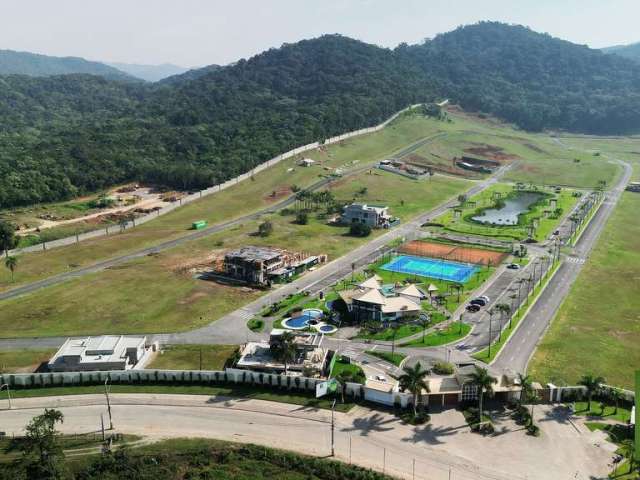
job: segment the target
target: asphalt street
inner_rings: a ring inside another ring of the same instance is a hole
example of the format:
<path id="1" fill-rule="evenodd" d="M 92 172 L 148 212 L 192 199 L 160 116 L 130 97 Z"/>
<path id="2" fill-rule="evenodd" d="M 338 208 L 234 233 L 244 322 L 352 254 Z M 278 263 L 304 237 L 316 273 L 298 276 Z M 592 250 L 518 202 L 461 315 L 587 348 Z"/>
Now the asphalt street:
<path id="1" fill-rule="evenodd" d="M 526 372 L 528 363 L 537 346 L 578 276 L 584 263 L 597 241 L 620 197 L 631 177 L 632 169 L 628 163 L 620 162 L 624 170 L 615 187 L 607 193 L 603 202 L 591 220 L 586 226 L 574 249 L 573 255 L 563 261 L 561 265 L 513 334 L 494 361 L 493 366 L 497 368 L 509 368 L 519 372 Z"/>
<path id="2" fill-rule="evenodd" d="M 594 444 L 587 429 L 583 427 L 579 432 L 563 418 L 557 418 L 551 406 L 539 406 L 535 417 L 543 433 L 539 438 L 529 437 L 509 418 L 496 415 L 495 421 L 501 435 L 485 437 L 470 432 L 461 413 L 454 409 L 431 413 L 432 417 L 428 425 L 416 427 L 406 424 L 390 413 L 357 406 L 347 413 L 335 412 L 335 450 L 337 459 L 388 473 L 400 478 L 434 480 L 545 480 L 549 478 L 592 478 L 606 475 L 606 465 L 611 456 L 610 452 Z M 111 394 L 111 402 L 114 428 L 118 432 L 139 435 L 151 440 L 170 438 L 210 438 L 269 446 L 321 457 L 327 457 L 331 451 L 331 412 L 310 407 L 247 399 L 200 395 Z M 41 413 L 45 407 L 58 409 L 64 414 L 64 422 L 58 426 L 60 432 L 70 434 L 100 431 L 100 416 L 107 417 L 104 395 L 79 395 L 75 396 L 14 399 L 14 410 L 6 410 L 6 401 L 0 399 L 0 424 L 7 435 L 21 433 L 32 417 Z"/>

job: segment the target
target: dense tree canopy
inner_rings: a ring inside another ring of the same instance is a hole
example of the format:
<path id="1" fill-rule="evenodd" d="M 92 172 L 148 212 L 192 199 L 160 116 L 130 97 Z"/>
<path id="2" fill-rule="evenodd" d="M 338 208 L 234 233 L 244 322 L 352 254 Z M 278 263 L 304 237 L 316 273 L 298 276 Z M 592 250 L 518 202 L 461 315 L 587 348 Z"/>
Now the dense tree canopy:
<path id="1" fill-rule="evenodd" d="M 439 36 L 418 46 L 402 45 L 391 51 L 334 34 L 286 45 L 225 67 L 207 67 L 154 84 L 108 80 L 96 76 L 79 74 L 38 78 L 16 75 L 0 76 L 0 207 L 65 199 L 129 180 L 152 182 L 183 189 L 198 189 L 223 181 L 295 146 L 378 123 L 397 110 L 413 103 L 447 97 L 469 109 L 492 113 L 533 131 L 548 127 L 593 133 L 624 133 L 640 129 L 640 66 L 628 60 L 542 35 L 525 28 L 494 23 L 481 23 Z"/>

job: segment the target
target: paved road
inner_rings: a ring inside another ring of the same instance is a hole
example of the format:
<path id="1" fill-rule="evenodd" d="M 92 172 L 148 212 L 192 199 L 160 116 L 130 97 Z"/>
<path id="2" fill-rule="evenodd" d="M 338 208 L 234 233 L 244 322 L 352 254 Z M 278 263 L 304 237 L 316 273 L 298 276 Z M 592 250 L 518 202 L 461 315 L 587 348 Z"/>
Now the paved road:
<path id="1" fill-rule="evenodd" d="M 337 459 L 388 473 L 401 478 L 412 479 L 415 460 L 415 479 L 446 480 L 452 478 L 459 480 L 541 480 L 551 478 L 598 478 L 606 473 L 606 464 L 612 454 L 594 445 L 586 428 L 577 431 L 564 419 L 555 417 L 552 407 L 540 406 L 537 410 L 537 423 L 544 433 L 538 438 L 531 438 L 508 418 L 497 416 L 495 420 L 502 434 L 485 438 L 470 432 L 461 413 L 453 409 L 432 414 L 432 421 L 425 427 L 414 427 L 404 424 L 391 414 L 359 407 L 347 413 L 336 412 L 335 448 Z M 117 432 L 141 435 L 154 439 L 182 437 L 216 438 L 229 441 L 253 443 L 324 457 L 330 453 L 331 413 L 326 410 L 255 400 L 189 395 L 112 394 L 111 399 L 114 426 Z M 59 428 L 63 433 L 85 433 L 99 430 L 101 413 L 107 418 L 103 395 L 81 396 L 20 399 L 14 401 L 14 410 L 0 410 L 0 424 L 4 431 L 19 433 L 33 416 L 41 413 L 45 407 L 60 409 L 66 418 Z M 0 409 L 5 408 L 6 401 L 0 401 Z"/>
<path id="2" fill-rule="evenodd" d="M 536 302 L 527 315 L 523 319 L 516 330 L 495 360 L 493 366 L 497 368 L 510 368 L 519 372 L 525 372 L 529 361 L 557 311 L 568 294 L 590 252 L 595 245 L 632 174 L 632 167 L 628 164 L 621 161 L 624 171 L 615 187 L 607 193 L 605 199 L 592 219 L 583 232 L 574 249 L 574 254 L 565 259 Z"/>

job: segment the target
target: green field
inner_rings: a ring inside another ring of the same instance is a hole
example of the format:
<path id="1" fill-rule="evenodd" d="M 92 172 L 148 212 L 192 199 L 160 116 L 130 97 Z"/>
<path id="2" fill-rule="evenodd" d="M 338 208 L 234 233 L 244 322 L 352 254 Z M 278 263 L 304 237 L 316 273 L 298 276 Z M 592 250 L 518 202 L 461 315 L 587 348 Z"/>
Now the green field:
<path id="1" fill-rule="evenodd" d="M 74 478 L 82 478 L 87 480 L 125 478 L 164 480 L 187 479 L 248 480 L 270 480 L 276 478 L 287 480 L 324 480 L 341 479 L 362 480 L 392 480 L 389 476 L 356 466 L 324 458 L 313 457 L 256 445 L 234 443 L 215 440 L 193 439 L 172 439 L 137 446 L 133 445 L 117 453 L 101 457 L 94 451 L 78 455 L 67 452 L 63 467 Z M 19 463 L 11 465 L 5 462 L 2 466 L 7 478 L 24 478 L 23 466 Z M 83 447 L 87 447 L 92 444 L 84 439 Z"/>
<path id="2" fill-rule="evenodd" d="M 297 158 L 286 160 L 255 175 L 252 180 L 248 180 L 192 203 L 126 232 L 44 252 L 31 253 L 21 256 L 15 284 L 11 284 L 9 275 L 5 268 L 0 269 L 0 290 L 36 280 L 141 248 L 186 235 L 193 221 L 206 220 L 211 225 L 227 221 L 275 204 L 292 194 L 291 186 L 305 187 L 312 185 L 330 172 L 323 167 L 340 168 L 345 172 L 382 159 L 407 145 L 437 132 L 443 123 L 416 116 L 409 116 L 397 121 L 377 133 L 355 138 L 314 151 L 306 152 L 304 156 L 317 160 L 318 164 L 310 168 L 297 167 Z"/>
<path id="3" fill-rule="evenodd" d="M 169 345 L 163 347 L 161 351 L 157 353 L 152 362 L 148 364 L 146 368 L 153 369 L 178 370 L 223 370 L 238 349 L 238 345 Z"/>
<path id="4" fill-rule="evenodd" d="M 528 225 L 532 223 L 533 219 L 538 219 L 538 226 L 535 230 L 534 237 L 537 241 L 542 241 L 548 237 L 556 227 L 564 216 L 570 212 L 579 199 L 573 195 L 574 190 L 564 189 L 557 195 L 552 188 L 541 188 L 537 190 L 549 196 L 536 204 L 532 205 L 529 211 L 521 215 L 518 225 L 508 226 L 500 226 L 484 225 L 468 218 L 477 214 L 482 210 L 495 207 L 497 202 L 503 200 L 494 198 L 497 194 L 503 197 L 514 193 L 514 185 L 501 183 L 497 184 L 478 194 L 468 199 L 464 206 L 458 207 L 461 211 L 458 218 L 452 208 L 441 216 L 435 219 L 434 222 L 443 224 L 445 230 L 460 233 L 485 236 L 510 240 L 525 240 L 528 236 Z M 544 210 L 553 211 L 550 204 L 552 198 L 556 198 L 556 208 L 562 209 L 562 214 L 558 216 L 545 216 Z"/>
<path id="5" fill-rule="evenodd" d="M 210 270 L 212 254 L 222 254 L 226 249 L 247 245 L 275 246 L 290 250 L 329 255 L 329 259 L 335 259 L 385 231 L 375 230 L 369 238 L 358 238 L 347 235 L 348 228 L 328 225 L 326 218 L 317 218 L 313 212 L 306 226 L 293 223 L 294 215 L 275 214 L 181 246 L 154 256 L 149 256 L 94 274 L 41 290 L 32 294 L 3 302 L 0 312 L 0 328 L 5 336 L 43 336 L 85 334 L 171 332 L 191 329 L 207 324 L 264 294 L 261 290 L 227 285 L 198 279 L 190 270 L 193 265 Z M 398 215 L 405 221 L 419 212 L 428 210 L 468 188 L 468 182 L 444 177 L 437 177 L 419 182 L 394 174 L 374 175 L 363 173 L 372 193 L 383 187 L 390 189 L 390 200 L 398 201 L 402 191 L 413 192 L 416 197 L 402 207 L 398 202 Z M 267 237 L 255 236 L 258 226 L 267 217 L 274 225 L 273 233 Z"/>
<path id="6" fill-rule="evenodd" d="M 428 334 L 423 338 L 422 337 L 400 345 L 403 347 L 433 347 L 448 344 L 459 340 L 468 335 L 471 330 L 471 326 L 465 323 L 453 322 L 444 328 Z"/>
<path id="7" fill-rule="evenodd" d="M 640 252 L 637 245 L 640 234 L 640 223 L 637 218 L 640 207 L 640 195 L 635 193 L 624 193 L 620 202 L 609 221 L 597 245 L 535 354 L 529 367 L 530 373 L 539 381 L 559 384 L 575 384 L 583 374 L 590 372 L 604 376 L 608 384 L 629 388 L 633 386 L 633 374 L 640 364 L 640 323 L 638 315 L 640 311 L 640 295 L 638 291 L 638 277 L 640 270 Z"/>
<path id="8" fill-rule="evenodd" d="M 50 359 L 56 351 L 55 349 L 23 349 L 19 350 L 4 350 L 0 351 L 0 373 L 30 373 L 36 370 L 40 364 Z"/>

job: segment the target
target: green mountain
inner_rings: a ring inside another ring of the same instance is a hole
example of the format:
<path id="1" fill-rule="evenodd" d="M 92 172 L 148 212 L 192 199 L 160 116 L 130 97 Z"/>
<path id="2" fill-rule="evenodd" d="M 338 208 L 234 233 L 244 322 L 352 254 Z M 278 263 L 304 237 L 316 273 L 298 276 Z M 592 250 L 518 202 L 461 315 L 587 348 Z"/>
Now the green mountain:
<path id="1" fill-rule="evenodd" d="M 225 67 L 212 66 L 194 70 L 155 83 L 117 82 L 93 75 L 69 75 L 40 78 L 11 75 L 0 79 L 0 207 L 63 199 L 132 179 L 191 189 L 205 187 L 237 175 L 291 147 L 377 123 L 408 104 L 446 97 L 468 109 L 492 113 L 529 130 L 552 128 L 581 132 L 614 134 L 640 131 L 640 66 L 626 59 L 533 32 L 525 27 L 486 22 L 458 29 L 419 45 L 402 45 L 392 51 L 334 34 L 290 44 Z"/>
<path id="2" fill-rule="evenodd" d="M 620 45 L 604 48 L 603 47 L 602 51 L 609 54 L 613 54 L 636 61 L 640 62 L 640 42 L 627 45 Z"/>
<path id="3" fill-rule="evenodd" d="M 114 80 L 132 80 L 133 78 L 125 73 L 117 69 L 99 62 L 90 61 L 77 57 L 59 57 L 49 56 L 25 52 L 20 52 L 9 50 L 0 50 L 0 75 L 18 74 L 39 77 L 56 75 L 77 74 L 86 74 L 97 75 Z"/>
<path id="4" fill-rule="evenodd" d="M 171 76 L 183 74 L 190 69 L 167 63 L 156 65 L 135 64 L 123 63 L 109 63 L 107 64 L 134 77 L 151 82 L 156 82 Z"/>

